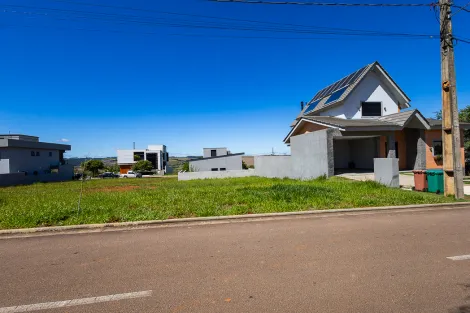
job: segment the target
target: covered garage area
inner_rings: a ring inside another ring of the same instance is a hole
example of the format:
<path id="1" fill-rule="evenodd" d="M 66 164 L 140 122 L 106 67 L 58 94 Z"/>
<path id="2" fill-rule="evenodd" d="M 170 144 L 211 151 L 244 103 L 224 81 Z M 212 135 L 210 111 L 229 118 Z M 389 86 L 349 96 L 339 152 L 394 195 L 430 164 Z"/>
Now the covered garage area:
<path id="1" fill-rule="evenodd" d="M 333 138 L 334 164 L 335 174 L 336 174 L 360 170 L 361 171 L 373 171 L 374 167 L 374 158 L 379 157 L 380 136 L 342 136 Z"/>

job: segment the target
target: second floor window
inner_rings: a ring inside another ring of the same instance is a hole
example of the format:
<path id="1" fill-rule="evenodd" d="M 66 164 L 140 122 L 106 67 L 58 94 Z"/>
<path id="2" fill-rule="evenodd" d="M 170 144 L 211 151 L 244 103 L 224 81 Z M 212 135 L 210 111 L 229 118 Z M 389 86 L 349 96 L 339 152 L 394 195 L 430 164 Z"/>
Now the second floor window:
<path id="1" fill-rule="evenodd" d="M 365 117 L 373 117 L 382 116 L 382 103 L 380 102 L 362 102 L 362 116 Z"/>
<path id="2" fill-rule="evenodd" d="M 52 157 L 52 152 L 49 152 L 49 157 Z"/>
<path id="3" fill-rule="evenodd" d="M 40 152 L 38 151 L 36 151 L 36 156 L 40 156 Z"/>
<path id="4" fill-rule="evenodd" d="M 215 150 L 211 150 L 211 157 L 216 157 L 217 155 L 217 151 Z"/>

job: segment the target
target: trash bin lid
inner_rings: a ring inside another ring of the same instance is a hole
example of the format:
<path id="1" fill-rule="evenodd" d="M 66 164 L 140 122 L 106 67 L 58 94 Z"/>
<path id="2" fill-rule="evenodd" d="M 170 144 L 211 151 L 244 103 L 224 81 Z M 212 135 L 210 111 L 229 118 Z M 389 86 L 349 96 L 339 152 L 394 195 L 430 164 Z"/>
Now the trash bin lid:
<path id="1" fill-rule="evenodd" d="M 443 175 L 443 170 L 441 169 L 434 169 L 432 170 L 427 170 L 427 174 L 436 175 Z"/>
<path id="2" fill-rule="evenodd" d="M 415 174 L 426 174 L 427 171 L 425 170 L 413 170 L 412 172 Z"/>

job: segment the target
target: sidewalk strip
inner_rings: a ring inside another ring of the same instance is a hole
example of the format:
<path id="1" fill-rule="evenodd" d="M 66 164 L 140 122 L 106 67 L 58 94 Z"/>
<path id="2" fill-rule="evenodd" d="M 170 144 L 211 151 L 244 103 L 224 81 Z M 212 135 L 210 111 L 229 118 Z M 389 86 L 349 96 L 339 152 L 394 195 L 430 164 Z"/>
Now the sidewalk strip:
<path id="1" fill-rule="evenodd" d="M 456 256 L 448 257 L 446 258 L 454 261 L 466 260 L 470 260 L 470 255 L 459 255 L 461 256 Z"/>
<path id="2" fill-rule="evenodd" d="M 144 291 L 128 293 L 103 296 L 87 298 L 75 299 L 62 301 L 41 303 L 35 304 L 6 307 L 0 308 L 0 313 L 11 313 L 22 312 L 35 311 L 67 307 L 106 302 L 147 297 L 151 296 L 153 290 L 147 290 L 149 291 Z"/>

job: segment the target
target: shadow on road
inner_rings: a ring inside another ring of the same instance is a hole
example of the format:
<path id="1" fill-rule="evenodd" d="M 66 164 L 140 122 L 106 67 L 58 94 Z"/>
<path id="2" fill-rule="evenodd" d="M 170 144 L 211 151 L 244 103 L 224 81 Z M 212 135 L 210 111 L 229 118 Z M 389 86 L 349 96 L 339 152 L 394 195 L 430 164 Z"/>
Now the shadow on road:
<path id="1" fill-rule="evenodd" d="M 449 313 L 470 313 L 470 304 L 466 304 L 450 310 L 449 309 Z M 470 293 L 470 284 L 461 284 L 460 286 L 465 290 Z M 465 298 L 466 302 L 470 300 L 470 295 L 469 295 Z"/>

